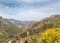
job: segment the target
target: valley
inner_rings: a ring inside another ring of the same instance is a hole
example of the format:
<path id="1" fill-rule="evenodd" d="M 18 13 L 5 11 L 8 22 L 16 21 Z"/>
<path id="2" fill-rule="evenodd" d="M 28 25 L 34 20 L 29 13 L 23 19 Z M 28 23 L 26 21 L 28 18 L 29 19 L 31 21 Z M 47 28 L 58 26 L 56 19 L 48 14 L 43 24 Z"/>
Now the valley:
<path id="1" fill-rule="evenodd" d="M 37 22 L 33 21 L 27 21 L 23 22 L 18 20 L 12 19 L 5 19 L 2 17 L 0 17 L 0 43 L 40 43 L 39 40 L 40 42 L 39 38 L 42 36 L 42 32 L 43 34 L 46 30 L 50 29 L 54 29 L 54 31 L 57 27 L 59 32 L 60 26 L 60 15 L 56 14 L 58 15 L 52 15 L 49 17 L 43 19 Z M 41 38 L 41 40 L 42 40 L 42 39 Z"/>

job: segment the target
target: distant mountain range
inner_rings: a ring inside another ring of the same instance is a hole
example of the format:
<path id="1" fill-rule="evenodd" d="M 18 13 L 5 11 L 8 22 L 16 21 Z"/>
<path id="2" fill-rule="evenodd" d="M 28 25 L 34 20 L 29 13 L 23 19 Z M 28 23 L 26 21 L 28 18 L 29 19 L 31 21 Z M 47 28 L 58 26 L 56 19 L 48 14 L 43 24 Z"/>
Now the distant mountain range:
<path id="1" fill-rule="evenodd" d="M 7 19 L 13 23 L 15 22 L 26 25 L 31 23 L 36 21 L 22 21 L 14 19 Z"/>

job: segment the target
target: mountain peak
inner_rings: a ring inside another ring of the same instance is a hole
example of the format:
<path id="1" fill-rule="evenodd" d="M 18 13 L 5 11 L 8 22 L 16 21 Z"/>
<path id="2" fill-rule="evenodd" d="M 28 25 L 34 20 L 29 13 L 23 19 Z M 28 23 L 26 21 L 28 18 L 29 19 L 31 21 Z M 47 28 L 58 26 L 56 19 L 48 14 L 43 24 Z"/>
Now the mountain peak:
<path id="1" fill-rule="evenodd" d="M 56 17 L 60 17 L 60 14 L 56 14 L 49 16 L 52 18 Z"/>

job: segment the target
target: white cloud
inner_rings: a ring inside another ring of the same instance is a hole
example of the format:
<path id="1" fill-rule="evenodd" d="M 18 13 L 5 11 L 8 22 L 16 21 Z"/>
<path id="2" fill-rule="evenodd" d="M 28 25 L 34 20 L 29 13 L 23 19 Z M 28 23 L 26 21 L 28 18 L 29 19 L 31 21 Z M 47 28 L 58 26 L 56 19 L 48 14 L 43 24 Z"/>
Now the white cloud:
<path id="1" fill-rule="evenodd" d="M 1 5 L 0 6 L 0 16 L 3 16 L 5 18 L 14 18 L 20 20 L 37 20 L 35 21 L 41 20 L 41 19 L 51 15 L 56 13 L 60 13 L 60 2 L 57 3 L 52 5 L 50 5 L 38 8 L 21 8 L 17 7 L 11 8 L 7 6 Z"/>
<path id="2" fill-rule="evenodd" d="M 0 2 L 35 2 L 44 1 L 48 1 L 46 0 L 0 0 Z"/>
<path id="3" fill-rule="evenodd" d="M 24 2 L 35 2 L 44 1 L 48 1 L 46 0 L 16 0 L 14 1 L 21 2 L 21 1 Z"/>

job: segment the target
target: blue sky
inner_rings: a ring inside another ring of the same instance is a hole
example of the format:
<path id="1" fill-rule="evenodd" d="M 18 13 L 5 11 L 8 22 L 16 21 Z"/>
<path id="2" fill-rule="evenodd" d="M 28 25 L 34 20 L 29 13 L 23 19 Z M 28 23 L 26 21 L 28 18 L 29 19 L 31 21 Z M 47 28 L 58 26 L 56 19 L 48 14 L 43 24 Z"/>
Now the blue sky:
<path id="1" fill-rule="evenodd" d="M 27 21 L 25 20 L 29 21 L 34 20 L 38 21 L 44 18 L 54 14 L 60 14 L 60 0 L 0 0 L 0 16 L 1 16 L 5 18 L 13 18 L 18 20 Z"/>

